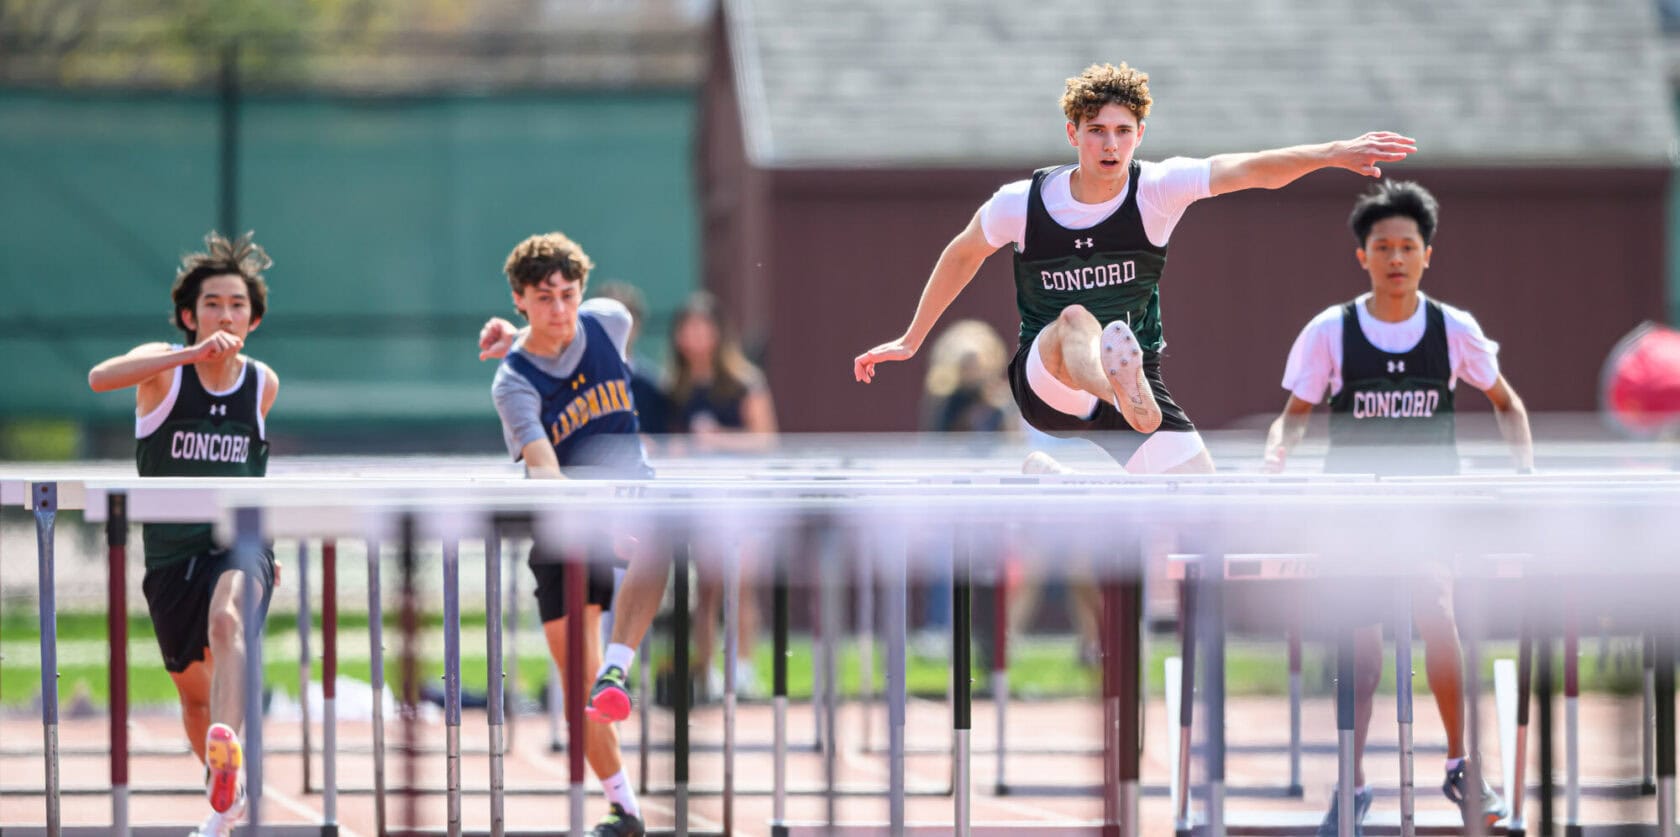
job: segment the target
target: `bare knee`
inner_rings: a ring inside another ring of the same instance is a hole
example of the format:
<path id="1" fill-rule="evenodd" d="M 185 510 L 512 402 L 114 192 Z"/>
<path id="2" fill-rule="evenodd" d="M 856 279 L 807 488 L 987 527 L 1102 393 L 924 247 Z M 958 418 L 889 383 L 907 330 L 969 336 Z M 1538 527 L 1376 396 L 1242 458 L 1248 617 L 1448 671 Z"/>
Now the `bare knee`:
<path id="1" fill-rule="evenodd" d="M 213 609 L 209 616 L 208 625 L 208 635 L 212 646 L 226 646 L 240 642 L 243 638 L 243 626 L 242 619 L 235 606 L 229 606 Z"/>
<path id="2" fill-rule="evenodd" d="M 210 713 L 210 707 L 208 702 L 190 698 L 182 698 L 182 710 L 183 718 L 189 722 L 197 720 L 208 720 Z"/>
<path id="3" fill-rule="evenodd" d="M 1072 304 L 1063 309 L 1058 315 L 1057 322 L 1067 328 L 1072 328 L 1076 329 L 1085 326 L 1100 325 L 1093 314 L 1085 307 L 1079 304 Z"/>

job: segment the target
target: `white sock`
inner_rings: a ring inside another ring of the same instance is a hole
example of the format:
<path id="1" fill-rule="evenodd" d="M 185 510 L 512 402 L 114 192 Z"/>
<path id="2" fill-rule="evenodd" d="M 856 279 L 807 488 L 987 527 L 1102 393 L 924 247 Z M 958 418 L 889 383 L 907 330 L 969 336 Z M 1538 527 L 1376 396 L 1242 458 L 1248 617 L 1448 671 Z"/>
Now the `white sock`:
<path id="1" fill-rule="evenodd" d="M 1463 757 L 1451 758 L 1445 760 L 1445 768 L 1448 773 L 1460 767 L 1464 761 Z"/>
<path id="2" fill-rule="evenodd" d="M 603 664 L 597 674 L 597 678 L 604 674 L 607 668 L 611 666 L 616 666 L 628 673 L 635 658 L 635 650 L 625 645 L 617 643 L 610 643 L 604 654 Z"/>
<path id="3" fill-rule="evenodd" d="M 625 771 L 621 769 L 618 773 L 610 777 L 600 779 L 604 795 L 609 802 L 616 803 L 629 815 L 640 818 L 639 806 L 632 786 Z"/>

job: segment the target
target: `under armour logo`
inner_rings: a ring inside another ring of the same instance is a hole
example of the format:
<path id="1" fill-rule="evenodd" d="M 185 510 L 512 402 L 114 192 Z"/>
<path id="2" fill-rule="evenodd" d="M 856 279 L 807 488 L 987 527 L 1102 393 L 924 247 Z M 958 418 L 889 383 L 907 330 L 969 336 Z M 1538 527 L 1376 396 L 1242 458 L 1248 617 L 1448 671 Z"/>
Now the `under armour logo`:
<path id="1" fill-rule="evenodd" d="M 1389 360 L 1387 363 L 1387 369 L 1389 373 L 1405 373 L 1405 362 L 1402 360 Z"/>
<path id="2" fill-rule="evenodd" d="M 1094 247 L 1094 242 L 1093 238 L 1088 237 L 1083 239 L 1074 239 L 1074 245 L 1075 249 L 1089 248 Z"/>
<path id="3" fill-rule="evenodd" d="M 209 414 L 212 416 L 221 416 L 225 417 L 227 413 L 227 404 L 214 404 L 209 409 Z"/>

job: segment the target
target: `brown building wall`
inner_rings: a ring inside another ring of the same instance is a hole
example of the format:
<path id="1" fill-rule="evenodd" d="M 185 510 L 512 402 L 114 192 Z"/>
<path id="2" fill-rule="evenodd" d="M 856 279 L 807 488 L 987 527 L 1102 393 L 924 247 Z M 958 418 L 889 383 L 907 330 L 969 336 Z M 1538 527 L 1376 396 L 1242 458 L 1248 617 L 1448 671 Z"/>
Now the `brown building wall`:
<path id="1" fill-rule="evenodd" d="M 903 332 L 939 252 L 999 185 L 1028 174 L 1028 169 L 828 170 L 756 168 L 747 157 L 722 13 L 714 16 L 713 60 L 703 84 L 697 166 L 701 180 L 706 286 L 718 294 L 768 374 L 782 427 L 791 431 L 898 431 L 914 429 L 925 359 L 884 366 L 868 387 L 852 381 L 851 360 L 858 352 Z M 1598 369 L 1608 348 L 1635 323 L 1665 317 L 1668 168 L 1435 168 L 1405 164 L 1388 173 L 1422 182 L 1441 200 L 1442 218 L 1424 291 L 1474 313 L 1489 336 L 1500 342 L 1503 370 L 1534 411 L 1594 410 Z M 1279 385 L 1288 349 L 1302 326 L 1317 312 L 1369 289 L 1344 222 L 1353 201 L 1369 182 L 1349 172 L 1317 172 L 1280 191 L 1235 193 L 1194 204 L 1174 233 L 1162 287 L 1167 383 L 1198 425 L 1211 428 L 1280 409 L 1285 397 Z M 1009 253 L 999 251 L 940 320 L 942 326 L 966 316 L 988 320 L 1013 346 L 1017 327 Z M 1485 398 L 1469 394 L 1460 408 L 1486 410 Z"/>
<path id="2" fill-rule="evenodd" d="M 913 429 L 924 366 L 921 359 L 883 367 L 871 386 L 853 383 L 850 362 L 857 353 L 902 332 L 940 250 L 998 185 L 1025 175 L 1025 170 L 841 171 L 781 170 L 755 173 L 740 160 L 743 204 L 715 221 L 735 234 L 712 237 L 712 198 L 708 195 L 707 284 L 725 298 L 749 336 L 758 335 L 783 427 L 792 431 L 891 431 Z M 1419 180 L 1440 198 L 1443 215 L 1425 291 L 1472 312 L 1501 347 L 1503 369 L 1533 410 L 1590 410 L 1594 405 L 1597 369 L 1610 345 L 1638 321 L 1664 314 L 1666 169 L 1439 169 L 1398 167 L 1390 174 Z M 1344 219 L 1366 181 L 1346 172 L 1320 172 L 1279 191 L 1239 193 L 1194 204 L 1173 235 L 1162 291 L 1168 385 L 1196 422 L 1212 429 L 1253 414 L 1276 412 L 1285 398 L 1278 382 L 1292 338 L 1314 313 L 1369 288 Z M 1002 251 L 991 258 L 940 323 L 971 315 L 988 320 L 1014 343 L 1015 316 L 1009 255 Z M 1485 409 L 1485 399 L 1472 395 L 1461 402 L 1467 409 Z"/>

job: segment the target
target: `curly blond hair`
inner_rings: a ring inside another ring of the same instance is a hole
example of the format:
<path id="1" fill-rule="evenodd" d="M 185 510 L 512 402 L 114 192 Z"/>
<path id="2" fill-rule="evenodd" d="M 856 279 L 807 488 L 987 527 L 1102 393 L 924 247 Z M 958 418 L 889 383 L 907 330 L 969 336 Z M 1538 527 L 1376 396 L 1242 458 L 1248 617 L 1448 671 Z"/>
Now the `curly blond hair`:
<path id="1" fill-rule="evenodd" d="M 1067 79 L 1061 105 L 1068 121 L 1077 125 L 1081 120 L 1095 117 L 1102 107 L 1109 104 L 1118 104 L 1130 109 L 1140 122 L 1148 116 L 1153 101 L 1148 86 L 1149 74 L 1132 68 L 1123 61 L 1118 67 L 1107 63 L 1090 65 L 1078 76 Z"/>
<path id="2" fill-rule="evenodd" d="M 560 231 L 530 236 L 515 247 L 506 260 L 504 270 L 513 292 L 518 295 L 524 288 L 540 284 L 557 270 L 567 279 L 586 286 L 588 275 L 595 265 L 580 246 Z"/>
<path id="3" fill-rule="evenodd" d="M 205 251 L 187 254 L 183 258 L 172 286 L 171 295 L 174 306 L 174 324 L 186 334 L 189 344 L 197 341 L 196 330 L 189 328 L 182 317 L 184 312 L 195 311 L 203 283 L 209 278 L 226 275 L 237 275 L 245 281 L 252 322 L 260 320 L 266 312 L 268 290 L 262 272 L 272 266 L 272 260 L 262 248 L 254 242 L 254 230 L 230 240 L 214 230 L 205 235 Z"/>

